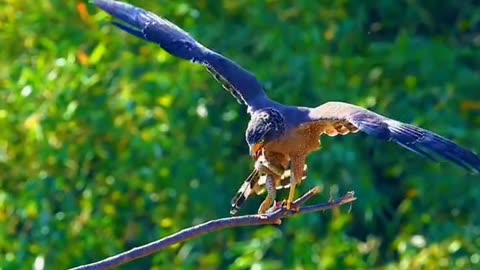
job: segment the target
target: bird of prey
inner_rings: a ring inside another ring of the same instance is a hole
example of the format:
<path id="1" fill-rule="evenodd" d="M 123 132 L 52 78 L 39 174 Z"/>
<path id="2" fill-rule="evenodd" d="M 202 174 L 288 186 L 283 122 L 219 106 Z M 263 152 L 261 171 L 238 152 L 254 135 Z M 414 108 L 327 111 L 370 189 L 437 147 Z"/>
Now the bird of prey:
<path id="1" fill-rule="evenodd" d="M 295 189 L 304 174 L 304 165 L 309 154 L 320 148 L 320 136 L 325 135 L 330 136 L 345 135 L 361 131 L 376 138 L 394 142 L 411 151 L 435 161 L 440 157 L 458 165 L 472 172 L 480 172 L 480 157 L 473 152 L 464 148 L 445 138 L 421 128 L 394 120 L 358 106 L 341 102 L 329 102 L 313 108 L 284 105 L 270 99 L 265 93 L 262 85 L 254 75 L 226 57 L 200 44 L 189 34 L 171 22 L 150 12 L 129 4 L 108 0 L 93 0 L 96 5 L 120 21 L 111 22 L 121 29 L 144 40 L 157 44 L 171 55 L 204 66 L 240 103 L 245 104 L 251 117 L 246 130 L 246 139 L 251 155 L 255 161 L 264 156 L 268 160 L 269 168 L 275 167 L 281 171 L 289 166 L 289 193 L 286 203 L 287 210 L 291 208 Z M 273 175 L 274 181 L 267 177 L 270 184 L 265 183 L 267 191 L 272 191 L 279 176 L 271 170 L 263 170 L 266 166 L 257 166 L 251 178 L 258 182 L 260 178 L 257 174 Z"/>

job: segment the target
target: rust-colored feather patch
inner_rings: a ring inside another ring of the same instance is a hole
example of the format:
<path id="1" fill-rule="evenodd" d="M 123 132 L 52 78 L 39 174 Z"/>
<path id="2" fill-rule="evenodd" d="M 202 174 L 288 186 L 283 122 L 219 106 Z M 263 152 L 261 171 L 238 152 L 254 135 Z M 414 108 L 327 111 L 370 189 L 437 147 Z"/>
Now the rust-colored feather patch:
<path id="1" fill-rule="evenodd" d="M 329 136 L 346 135 L 350 133 L 355 133 L 359 131 L 359 129 L 350 123 L 345 121 L 337 121 L 335 122 L 324 122 L 322 123 L 321 134 L 325 134 Z"/>

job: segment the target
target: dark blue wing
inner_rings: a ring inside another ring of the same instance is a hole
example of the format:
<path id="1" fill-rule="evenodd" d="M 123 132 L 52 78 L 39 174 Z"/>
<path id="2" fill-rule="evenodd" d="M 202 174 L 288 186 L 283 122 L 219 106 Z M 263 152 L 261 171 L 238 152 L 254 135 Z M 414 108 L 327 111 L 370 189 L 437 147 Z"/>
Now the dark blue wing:
<path id="1" fill-rule="evenodd" d="M 323 126 L 336 126 L 334 125 L 325 125 L 328 123 L 338 123 L 339 130 L 349 127 L 350 132 L 361 131 L 380 139 L 393 141 L 407 149 L 432 160 L 436 161 L 437 157 L 441 157 L 454 163 L 472 172 L 476 173 L 480 172 L 480 157 L 473 152 L 460 146 L 449 140 L 434 133 L 424 129 L 388 118 L 363 108 L 351 104 L 339 102 L 329 102 L 310 110 L 309 109 L 308 119 L 304 122 L 308 123 L 319 124 Z M 349 133 L 345 133 L 337 132 L 343 134 Z"/>
<path id="2" fill-rule="evenodd" d="M 223 86 L 227 90 L 240 102 L 254 108 L 261 105 L 268 99 L 265 94 L 262 86 L 255 76 L 232 61 L 225 57 L 205 47 L 199 43 L 186 32 L 171 22 L 150 12 L 126 3 L 109 0 L 94 0 L 94 4 L 122 22 L 112 22 L 115 26 L 137 37 L 157 44 L 172 55 L 192 62 L 206 66 L 208 70 Z"/>

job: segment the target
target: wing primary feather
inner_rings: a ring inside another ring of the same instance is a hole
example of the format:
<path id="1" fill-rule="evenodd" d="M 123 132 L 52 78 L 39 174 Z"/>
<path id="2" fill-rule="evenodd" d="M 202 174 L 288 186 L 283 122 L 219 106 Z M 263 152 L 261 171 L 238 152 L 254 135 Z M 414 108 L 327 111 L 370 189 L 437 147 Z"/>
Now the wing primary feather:
<path id="1" fill-rule="evenodd" d="M 215 80 L 221 84 L 225 90 L 226 90 L 236 99 L 238 103 L 243 104 L 247 103 L 243 100 L 243 98 L 238 93 L 232 85 L 219 74 L 213 69 L 211 67 L 207 66 L 206 68 L 209 73 L 213 76 Z"/>
<path id="2" fill-rule="evenodd" d="M 124 31 L 137 37 L 141 39 L 145 39 L 142 32 L 133 28 L 132 28 L 128 26 L 115 21 L 112 21 L 111 24 Z"/>
<path id="3" fill-rule="evenodd" d="M 424 136 L 415 142 L 420 147 L 432 152 L 474 173 L 478 173 L 480 170 L 480 158 L 473 152 L 461 147 L 453 142 L 434 133 L 424 130 Z M 418 127 L 409 126 L 412 128 L 419 129 Z"/>
<path id="4" fill-rule="evenodd" d="M 103 0 L 94 0 L 94 4 L 103 10 L 107 12 L 116 18 L 124 22 L 129 25 L 134 26 L 139 29 L 144 27 L 148 17 L 153 17 L 147 13 L 151 13 L 139 8 L 133 6 L 127 3 L 115 1 Z"/>
<path id="5" fill-rule="evenodd" d="M 349 121 L 356 125 L 359 129 L 368 134 L 377 138 L 397 142 L 400 146 L 436 162 L 435 156 L 441 157 L 449 161 L 474 173 L 480 172 L 480 157 L 471 151 L 466 149 L 443 137 L 427 130 L 411 125 L 396 121 L 364 109 L 360 108 L 347 117 Z"/>
<path id="6" fill-rule="evenodd" d="M 407 144 L 401 143 L 402 142 L 397 142 L 398 144 L 406 149 L 411 151 L 419 155 L 429 159 L 434 162 L 438 162 L 438 159 L 437 159 L 432 155 L 429 153 L 425 151 L 420 148 L 414 147 L 412 147 Z"/>
<path id="7" fill-rule="evenodd" d="M 150 12 L 126 3 L 109 0 L 93 0 L 96 5 L 123 23 L 111 22 L 117 27 L 124 31 L 149 42 L 156 43 L 167 52 L 173 56 L 205 66 L 216 75 L 216 79 L 240 102 L 249 106 L 249 110 L 264 106 L 270 101 L 266 95 L 261 84 L 254 75 L 226 57 L 207 48 L 195 40 L 190 34 L 171 22 Z"/>

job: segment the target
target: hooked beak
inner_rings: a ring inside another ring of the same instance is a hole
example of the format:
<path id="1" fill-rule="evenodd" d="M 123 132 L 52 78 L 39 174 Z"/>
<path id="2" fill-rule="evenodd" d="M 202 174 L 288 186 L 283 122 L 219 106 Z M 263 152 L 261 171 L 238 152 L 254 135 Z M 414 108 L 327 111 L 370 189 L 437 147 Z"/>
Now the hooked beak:
<path id="1" fill-rule="evenodd" d="M 264 149 L 263 147 L 263 143 L 256 143 L 250 150 L 250 154 L 254 160 L 257 160 L 258 158 L 262 153 Z"/>

